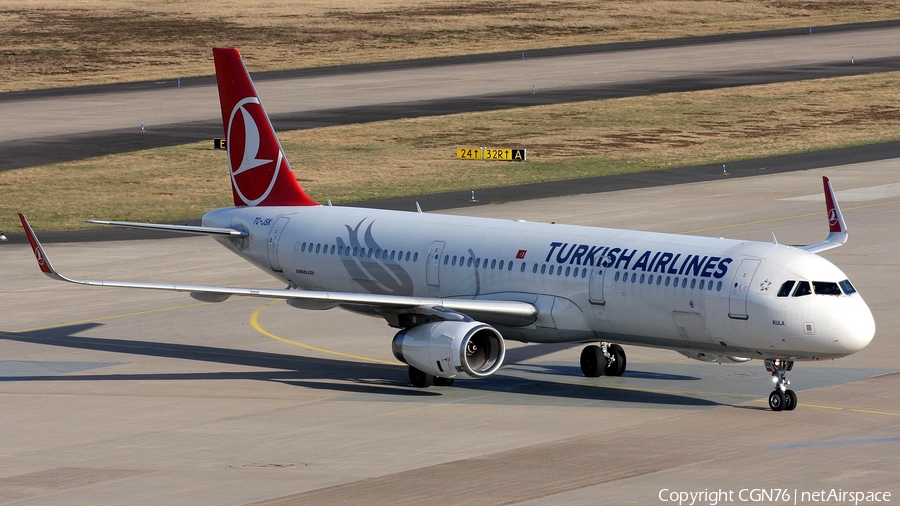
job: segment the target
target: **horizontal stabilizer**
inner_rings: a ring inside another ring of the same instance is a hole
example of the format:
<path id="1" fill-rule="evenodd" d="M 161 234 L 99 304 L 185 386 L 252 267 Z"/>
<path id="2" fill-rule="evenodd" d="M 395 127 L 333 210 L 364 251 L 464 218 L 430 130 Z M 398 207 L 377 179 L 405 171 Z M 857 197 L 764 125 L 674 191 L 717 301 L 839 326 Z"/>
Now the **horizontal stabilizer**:
<path id="1" fill-rule="evenodd" d="M 181 225 L 115 221 L 99 220 L 82 220 L 86 223 L 98 224 L 119 227 L 144 229 L 200 235 L 205 235 L 236 238 L 248 237 L 248 232 L 227 228 Z"/>

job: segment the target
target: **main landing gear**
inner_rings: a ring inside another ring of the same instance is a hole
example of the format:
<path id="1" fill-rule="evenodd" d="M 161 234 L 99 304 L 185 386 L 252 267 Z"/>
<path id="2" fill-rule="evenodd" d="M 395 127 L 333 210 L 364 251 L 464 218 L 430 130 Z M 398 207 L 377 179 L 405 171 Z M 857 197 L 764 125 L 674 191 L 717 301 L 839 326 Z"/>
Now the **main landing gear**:
<path id="1" fill-rule="evenodd" d="M 624 351 L 621 346 L 617 344 L 601 343 L 600 347 L 596 345 L 591 345 L 584 348 L 581 354 L 580 362 L 582 373 L 587 377 L 598 377 L 604 374 L 611 376 L 620 376 L 625 372 L 626 366 L 626 356 Z"/>
<path id="2" fill-rule="evenodd" d="M 773 411 L 792 410 L 797 406 L 797 397 L 795 392 L 787 387 L 790 383 L 786 378 L 786 373 L 792 369 L 794 362 L 781 359 L 767 359 L 765 362 L 766 369 L 772 374 L 776 387 L 769 396 L 769 406 Z"/>

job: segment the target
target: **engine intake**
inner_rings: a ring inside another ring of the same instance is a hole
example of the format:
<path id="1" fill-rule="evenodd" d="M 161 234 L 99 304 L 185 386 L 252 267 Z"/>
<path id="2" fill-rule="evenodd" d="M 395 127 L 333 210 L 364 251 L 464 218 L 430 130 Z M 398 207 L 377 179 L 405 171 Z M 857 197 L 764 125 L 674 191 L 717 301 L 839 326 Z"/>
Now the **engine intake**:
<path id="1" fill-rule="evenodd" d="M 392 342 L 393 353 L 397 359 L 426 373 L 445 378 L 454 378 L 461 372 L 473 378 L 481 378 L 489 376 L 499 369 L 505 357 L 505 343 L 498 331 L 489 325 L 479 322 L 440 321 L 425 324 L 405 329 L 397 333 Z"/>

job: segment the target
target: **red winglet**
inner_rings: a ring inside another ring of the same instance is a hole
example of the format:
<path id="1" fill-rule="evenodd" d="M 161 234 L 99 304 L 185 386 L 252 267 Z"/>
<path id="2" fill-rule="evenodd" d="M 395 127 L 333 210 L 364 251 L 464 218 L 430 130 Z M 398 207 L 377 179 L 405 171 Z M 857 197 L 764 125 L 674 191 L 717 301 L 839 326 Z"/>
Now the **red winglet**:
<path id="1" fill-rule="evenodd" d="M 833 188 L 828 177 L 823 175 L 823 181 L 825 196 L 825 200 L 829 224 L 829 231 L 841 233 L 847 231 L 839 206 L 835 197 Z"/>
<path id="2" fill-rule="evenodd" d="M 297 181 L 291 169 L 238 50 L 233 48 L 213 48 L 216 73 L 235 206 L 308 206 L 319 205 L 306 194 Z"/>
<path id="3" fill-rule="evenodd" d="M 35 257 L 42 272 L 52 277 L 56 275 L 56 271 L 55 271 L 47 258 L 45 253 L 33 230 L 25 217 L 22 213 L 18 213 L 21 222 L 32 248 Z"/>

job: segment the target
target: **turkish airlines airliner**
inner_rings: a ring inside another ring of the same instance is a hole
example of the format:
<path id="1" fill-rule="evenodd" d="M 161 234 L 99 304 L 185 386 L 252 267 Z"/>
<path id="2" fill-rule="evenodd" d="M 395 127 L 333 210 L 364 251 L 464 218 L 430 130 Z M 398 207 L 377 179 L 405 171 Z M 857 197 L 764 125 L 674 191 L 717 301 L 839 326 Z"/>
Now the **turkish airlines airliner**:
<path id="1" fill-rule="evenodd" d="M 627 357 L 619 343 L 675 350 L 691 358 L 717 363 L 762 359 L 777 385 L 768 398 L 772 411 L 793 410 L 798 399 L 785 377 L 795 362 L 840 358 L 864 349 L 874 337 L 875 324 L 868 306 L 841 270 L 815 253 L 844 244 L 848 231 L 828 178 L 823 178 L 830 232 L 823 242 L 803 247 L 759 242 L 529 222 L 319 205 L 298 184 L 237 49 L 213 49 L 235 206 L 207 212 L 200 227 L 96 220 L 91 223 L 210 235 L 227 248 L 288 285 L 286 289 L 261 289 L 119 281 L 84 281 L 64 277 L 55 270 L 24 216 L 19 215 L 42 271 L 53 279 L 87 285 L 180 291 L 202 301 L 219 302 L 236 295 L 285 299 L 289 305 L 304 309 L 340 308 L 383 318 L 398 331 L 392 342 L 394 356 L 409 366 L 409 379 L 415 387 L 448 386 L 457 378 L 483 378 L 496 372 L 504 362 L 506 339 L 532 343 L 588 343 L 579 358 L 584 376 L 623 375 Z"/>

